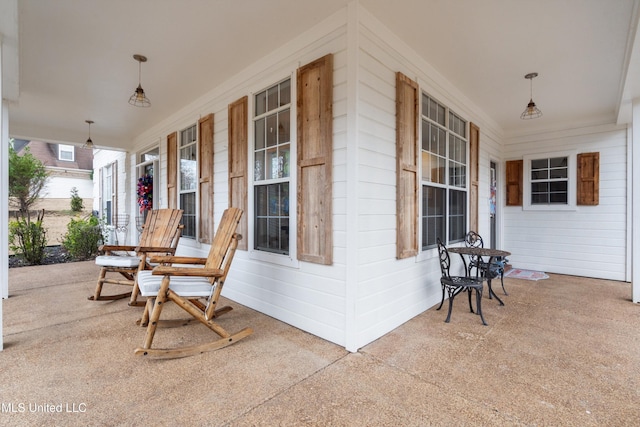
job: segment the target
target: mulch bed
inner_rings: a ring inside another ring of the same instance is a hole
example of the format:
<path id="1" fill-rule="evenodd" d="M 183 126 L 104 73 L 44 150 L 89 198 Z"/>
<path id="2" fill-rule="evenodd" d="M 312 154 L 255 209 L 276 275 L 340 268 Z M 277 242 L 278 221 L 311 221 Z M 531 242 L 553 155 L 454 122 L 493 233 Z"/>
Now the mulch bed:
<path id="1" fill-rule="evenodd" d="M 45 249 L 45 255 L 41 265 L 50 265 L 55 264 L 82 261 L 72 258 L 62 246 L 58 245 L 59 246 L 47 246 Z M 26 262 L 21 256 L 15 255 L 9 255 L 9 268 L 14 268 L 32 265 Z"/>

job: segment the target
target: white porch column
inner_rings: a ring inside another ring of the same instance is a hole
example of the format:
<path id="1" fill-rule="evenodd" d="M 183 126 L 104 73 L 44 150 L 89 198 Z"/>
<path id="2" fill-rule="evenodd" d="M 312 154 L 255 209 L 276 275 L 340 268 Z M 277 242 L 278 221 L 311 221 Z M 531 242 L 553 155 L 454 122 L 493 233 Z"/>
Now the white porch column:
<path id="1" fill-rule="evenodd" d="M 345 348 L 351 352 L 357 352 L 359 348 L 359 333 L 361 329 L 359 318 L 358 289 L 359 285 L 358 268 L 358 197 L 357 193 L 358 181 L 359 123 L 358 116 L 359 86 L 359 62 L 358 58 L 359 40 L 359 2 L 355 1 L 348 4 L 347 36 L 348 40 L 348 60 L 347 67 L 348 71 L 347 124 L 347 210 L 346 241 L 347 249 L 345 314 L 346 319 L 345 332 Z"/>
<path id="2" fill-rule="evenodd" d="M 628 163 L 631 168 L 631 208 L 632 215 L 631 220 L 631 262 L 632 300 L 635 304 L 640 302 L 640 98 L 633 99 L 632 125 L 631 128 L 631 158 Z"/>
<path id="3" fill-rule="evenodd" d="M 3 348 L 3 325 L 2 300 L 8 297 L 8 152 L 8 106 L 2 97 L 3 92 L 2 83 L 3 78 L 2 65 L 2 36 L 0 33 L 0 101 L 1 105 L 0 118 L 0 225 L 0 260 L 0 352 Z"/>

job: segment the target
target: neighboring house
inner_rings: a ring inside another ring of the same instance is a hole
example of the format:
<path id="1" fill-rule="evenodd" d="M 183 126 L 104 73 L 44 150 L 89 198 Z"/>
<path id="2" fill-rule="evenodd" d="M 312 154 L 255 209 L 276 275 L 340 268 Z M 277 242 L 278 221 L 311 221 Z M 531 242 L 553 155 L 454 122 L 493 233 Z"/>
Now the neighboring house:
<path id="1" fill-rule="evenodd" d="M 86 149 L 70 144 L 65 144 L 15 139 L 13 141 L 14 150 L 21 155 L 25 147 L 29 147 L 31 154 L 43 163 L 49 175 L 49 179 L 41 194 L 41 199 L 34 205 L 34 209 L 43 209 L 51 211 L 71 210 L 71 189 L 75 187 L 78 191 L 78 195 L 82 198 L 85 209 L 89 210 L 93 204 L 93 159 L 92 150 Z"/>
<path id="2" fill-rule="evenodd" d="M 131 153 L 96 155 L 96 179 L 101 183 L 99 210 L 137 215 L 136 180 L 151 164 L 156 192 L 154 206 L 184 208 L 184 232 L 178 248 L 182 254 L 205 255 L 224 208 L 233 205 L 245 210 L 239 230 L 243 237 L 224 291 L 226 297 L 355 351 L 441 301 L 441 292 L 436 237 L 451 245 L 460 243 L 467 230 L 476 229 L 489 243 L 512 251 L 512 265 L 555 273 L 631 281 L 632 222 L 628 198 L 631 188 L 630 125 L 608 122 L 588 125 L 568 123 L 555 131 L 512 137 L 503 133 L 484 111 L 359 5 L 355 20 L 345 10 L 327 19 L 184 108 L 136 138 Z"/>

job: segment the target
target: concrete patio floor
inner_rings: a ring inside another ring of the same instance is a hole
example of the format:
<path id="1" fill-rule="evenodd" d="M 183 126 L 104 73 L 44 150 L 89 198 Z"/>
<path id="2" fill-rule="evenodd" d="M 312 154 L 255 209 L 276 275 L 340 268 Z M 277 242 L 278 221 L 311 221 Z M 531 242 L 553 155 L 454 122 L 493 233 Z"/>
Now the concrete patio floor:
<path id="1" fill-rule="evenodd" d="M 487 426 L 640 426 L 640 307 L 630 302 L 630 284 L 557 275 L 540 282 L 504 279 L 509 294 L 503 307 L 485 297 L 482 305 L 489 327 L 482 326 L 478 317 L 469 313 L 465 298 L 456 300 L 451 323 L 444 323 L 447 311 L 431 308 L 385 336 L 354 353 L 231 301 L 234 310 L 219 321 L 231 333 L 250 325 L 255 334 L 231 346 L 218 351 L 176 360 L 149 360 L 135 357 L 132 350 L 142 344 L 145 330 L 134 325 L 143 308 L 128 307 L 126 300 L 111 302 L 89 302 L 98 272 L 92 261 L 48 266 L 10 269 L 9 277 L 10 298 L 3 302 L 5 350 L 0 353 L 0 425 L 23 426 L 133 426 L 137 425 L 168 426 Z M 157 331 L 158 344 L 212 339 L 214 335 L 200 324 Z"/>

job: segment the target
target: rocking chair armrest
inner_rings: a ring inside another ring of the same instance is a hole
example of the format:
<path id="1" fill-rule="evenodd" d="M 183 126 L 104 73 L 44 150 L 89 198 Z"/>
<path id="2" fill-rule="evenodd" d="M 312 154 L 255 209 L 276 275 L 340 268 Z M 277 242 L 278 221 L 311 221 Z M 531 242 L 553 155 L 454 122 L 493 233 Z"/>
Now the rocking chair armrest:
<path id="1" fill-rule="evenodd" d="M 161 253 L 174 254 L 176 250 L 176 248 L 166 247 L 155 247 L 139 246 L 135 248 L 135 252 L 142 253 L 154 252 Z"/>
<path id="2" fill-rule="evenodd" d="M 194 257 L 176 256 L 166 255 L 168 256 L 152 256 L 148 261 L 152 263 L 160 263 L 191 264 L 202 265 L 206 264 L 207 258 Z"/>
<path id="3" fill-rule="evenodd" d="M 224 270 L 220 269 L 204 268 L 176 267 L 170 266 L 158 266 L 153 269 L 152 274 L 155 275 L 187 276 L 204 277 L 220 277 L 224 274 Z"/>
<path id="4" fill-rule="evenodd" d="M 136 247 L 135 246 L 125 245 L 102 245 L 100 246 L 99 246 L 98 250 L 102 252 L 119 251 L 136 251 Z"/>

